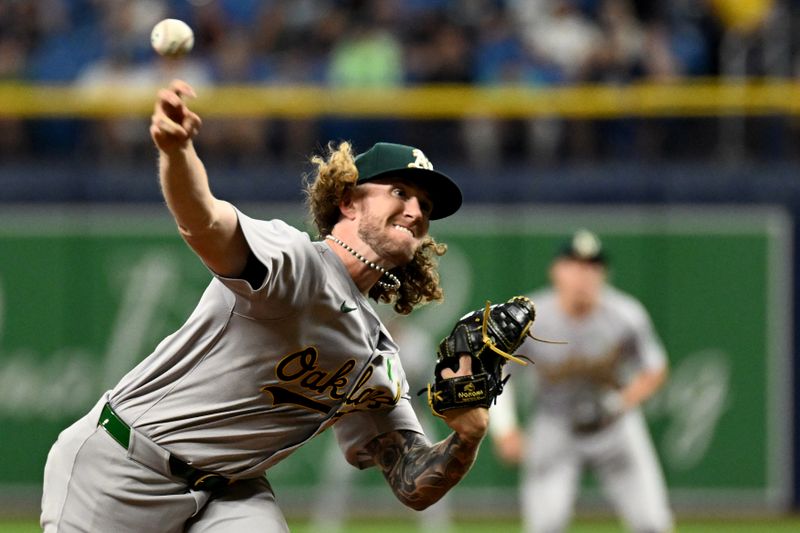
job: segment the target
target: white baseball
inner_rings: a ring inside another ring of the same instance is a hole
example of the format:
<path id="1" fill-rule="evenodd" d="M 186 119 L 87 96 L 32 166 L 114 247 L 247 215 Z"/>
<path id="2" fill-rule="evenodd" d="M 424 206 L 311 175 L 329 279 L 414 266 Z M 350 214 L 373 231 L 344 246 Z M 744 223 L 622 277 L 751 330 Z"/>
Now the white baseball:
<path id="1" fill-rule="evenodd" d="M 189 52 L 192 48 L 194 44 L 194 35 L 192 29 L 184 22 L 180 20 L 168 18 L 160 21 L 154 27 L 151 33 L 151 44 L 154 50 L 159 54 L 163 56 L 180 56 Z"/>

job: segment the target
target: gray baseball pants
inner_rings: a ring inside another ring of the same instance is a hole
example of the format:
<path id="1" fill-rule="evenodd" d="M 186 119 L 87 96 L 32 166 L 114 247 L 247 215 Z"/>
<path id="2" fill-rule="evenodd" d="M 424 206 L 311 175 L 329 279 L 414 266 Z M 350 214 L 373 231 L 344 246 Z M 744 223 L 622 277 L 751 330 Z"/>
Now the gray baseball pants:
<path id="1" fill-rule="evenodd" d="M 214 492 L 189 490 L 185 481 L 170 474 L 168 463 L 169 453 L 133 430 L 128 451 L 116 441 L 97 423 L 101 410 L 107 399 L 105 395 L 89 413 L 61 433 L 49 453 L 44 472 L 41 525 L 45 533 L 102 532 L 183 532 L 192 533 L 215 532 L 289 532 L 288 527 L 267 480 L 263 477 L 238 481 Z"/>
<path id="2" fill-rule="evenodd" d="M 584 468 L 591 465 L 603 490 L 631 532 L 666 532 L 672 530 L 673 522 L 662 472 L 642 414 L 635 410 L 628 413 L 608 427 L 588 436 L 577 437 L 572 432 L 567 418 L 541 413 L 536 418 L 529 433 L 531 452 L 526 461 L 522 487 L 523 513 L 526 532 L 551 533 L 567 531 Z"/>

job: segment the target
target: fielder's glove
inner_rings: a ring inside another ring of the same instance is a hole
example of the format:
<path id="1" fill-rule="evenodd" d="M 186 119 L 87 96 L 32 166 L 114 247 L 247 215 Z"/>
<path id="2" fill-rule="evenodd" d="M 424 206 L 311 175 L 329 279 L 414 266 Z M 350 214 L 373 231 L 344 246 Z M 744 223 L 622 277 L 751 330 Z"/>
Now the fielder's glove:
<path id="1" fill-rule="evenodd" d="M 517 296 L 504 303 L 492 305 L 487 301 L 485 308 L 474 311 L 459 319 L 451 333 L 440 342 L 437 352 L 437 363 L 435 369 L 435 382 L 428 385 L 428 403 L 434 414 L 441 417 L 443 412 L 452 409 L 470 407 L 489 407 L 501 393 L 508 377 L 502 378 L 503 365 L 510 360 L 526 366 L 526 361 L 511 354 L 523 343 L 535 318 L 534 304 L 527 297 Z M 441 378 L 443 368 L 458 369 L 461 354 L 468 354 L 472 360 L 472 375 L 449 378 Z"/>
<path id="2" fill-rule="evenodd" d="M 624 412 L 624 406 L 621 394 L 615 390 L 606 390 L 599 392 L 595 391 L 586 393 L 578 398 L 573 407 L 571 418 L 573 432 L 580 434 L 593 433 L 605 428 L 617 419 Z"/>

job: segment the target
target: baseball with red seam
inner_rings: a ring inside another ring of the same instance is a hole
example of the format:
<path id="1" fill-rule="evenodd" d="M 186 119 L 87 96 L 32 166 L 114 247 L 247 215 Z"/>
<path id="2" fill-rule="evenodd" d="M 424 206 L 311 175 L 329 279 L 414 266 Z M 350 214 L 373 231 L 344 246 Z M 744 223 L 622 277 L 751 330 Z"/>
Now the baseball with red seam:
<path id="1" fill-rule="evenodd" d="M 162 56 L 175 57 L 183 55 L 189 52 L 192 48 L 194 44 L 194 35 L 190 26 L 181 20 L 168 18 L 160 21 L 154 27 L 151 33 L 151 44 L 154 50 Z"/>

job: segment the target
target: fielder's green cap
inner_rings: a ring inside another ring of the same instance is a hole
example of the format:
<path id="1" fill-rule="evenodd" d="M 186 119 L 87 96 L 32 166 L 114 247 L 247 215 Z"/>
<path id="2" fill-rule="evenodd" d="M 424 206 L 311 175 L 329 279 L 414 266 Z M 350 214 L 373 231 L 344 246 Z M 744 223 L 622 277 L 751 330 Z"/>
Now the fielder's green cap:
<path id="1" fill-rule="evenodd" d="M 602 243 L 596 234 L 586 229 L 579 229 L 565 242 L 562 244 L 557 253 L 557 257 L 568 258 L 575 260 L 605 265 L 607 262 L 607 257 L 603 249 Z"/>
<path id="2" fill-rule="evenodd" d="M 396 177 L 409 179 L 428 192 L 433 205 L 430 220 L 444 218 L 456 212 L 462 204 L 462 194 L 460 188 L 446 175 L 436 170 L 421 150 L 413 147 L 399 144 L 380 142 L 374 145 L 368 150 L 355 157 L 355 162 L 358 172 L 357 184 L 384 178 Z"/>

